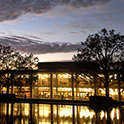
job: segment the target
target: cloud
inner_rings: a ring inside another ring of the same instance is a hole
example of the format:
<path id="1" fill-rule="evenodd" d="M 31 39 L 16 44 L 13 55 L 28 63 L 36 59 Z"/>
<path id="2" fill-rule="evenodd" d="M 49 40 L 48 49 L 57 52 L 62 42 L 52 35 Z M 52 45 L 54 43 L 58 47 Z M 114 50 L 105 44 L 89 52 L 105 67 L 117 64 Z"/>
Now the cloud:
<path id="1" fill-rule="evenodd" d="M 94 25 L 90 23 L 83 21 L 84 22 L 80 23 L 71 22 L 64 26 L 77 29 L 93 29 L 97 27 L 97 26 Z"/>
<path id="2" fill-rule="evenodd" d="M 13 20 L 17 19 L 20 16 L 24 14 L 30 13 L 33 14 L 40 14 L 50 11 L 50 10 L 58 5 L 67 5 L 71 6 L 75 8 L 86 7 L 96 5 L 102 4 L 103 5 L 111 1 L 112 0 L 0 0 L 0 22 L 2 22 L 8 20 Z"/>
<path id="3" fill-rule="evenodd" d="M 81 33 L 83 29 L 83 32 L 85 30 L 89 30 L 90 31 L 95 29 L 99 27 L 95 24 L 92 24 L 92 21 L 91 23 L 85 20 L 83 20 L 81 21 L 77 22 L 79 23 L 75 22 L 69 22 L 63 25 L 56 24 L 55 26 L 61 28 L 72 29 L 70 30 L 74 29 L 72 30 L 79 29 L 80 29 Z M 70 33 L 74 33 L 74 32 L 71 31 Z M 86 33 L 86 32 L 85 31 L 85 33 Z M 75 33 L 75 34 L 76 34 L 77 33 Z"/>
<path id="4" fill-rule="evenodd" d="M 4 32 L 0 32 L 0 34 L 6 34 Z"/>
<path id="5" fill-rule="evenodd" d="M 76 32 L 71 31 L 71 32 L 68 33 L 72 34 L 78 34 L 78 32 Z"/>
<path id="6" fill-rule="evenodd" d="M 2 45 L 11 46 L 14 51 L 18 51 L 24 53 L 42 54 L 51 53 L 66 52 L 70 52 L 77 51 L 78 48 L 80 48 L 80 43 L 75 44 L 71 43 L 54 42 L 53 43 L 45 42 L 42 41 L 37 38 L 36 39 L 32 38 L 34 39 L 31 38 L 33 37 L 29 38 L 18 36 L 13 36 L 11 37 L 2 37 L 0 38 L 0 42 Z"/>

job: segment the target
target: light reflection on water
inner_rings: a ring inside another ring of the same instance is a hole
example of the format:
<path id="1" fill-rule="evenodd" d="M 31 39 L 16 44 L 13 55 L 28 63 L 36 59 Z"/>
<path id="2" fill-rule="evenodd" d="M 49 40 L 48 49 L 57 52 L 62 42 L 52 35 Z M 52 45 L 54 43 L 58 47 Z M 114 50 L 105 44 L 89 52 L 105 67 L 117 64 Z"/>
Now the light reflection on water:
<path id="1" fill-rule="evenodd" d="M 8 114 L 8 124 L 48 124 L 74 124 L 72 123 L 79 124 L 96 124 L 96 119 L 98 119 L 100 121 L 97 123 L 102 124 L 106 124 L 107 117 L 107 113 L 105 111 L 101 110 L 99 113 L 99 118 L 97 115 L 96 117 L 96 112 L 89 107 L 87 106 L 82 106 L 64 105 L 59 105 L 41 104 L 36 104 L 20 103 L 8 104 L 9 111 L 7 111 L 7 103 L 0 103 L 0 124 L 7 124 L 7 112 Z M 117 107 L 112 109 L 110 113 L 111 117 L 111 124 L 121 124 L 120 117 L 120 112 L 119 107 Z"/>

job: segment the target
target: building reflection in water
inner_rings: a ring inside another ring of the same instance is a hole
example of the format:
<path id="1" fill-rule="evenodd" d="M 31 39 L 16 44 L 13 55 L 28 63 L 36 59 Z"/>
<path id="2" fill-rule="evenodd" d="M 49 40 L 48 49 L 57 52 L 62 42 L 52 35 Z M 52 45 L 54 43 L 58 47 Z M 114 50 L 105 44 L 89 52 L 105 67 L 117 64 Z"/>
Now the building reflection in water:
<path id="1" fill-rule="evenodd" d="M 8 121 L 8 123 L 7 122 L 6 118 L 7 116 L 7 112 L 6 107 L 7 109 L 7 104 L 1 103 L 0 106 L 0 124 L 5 124 L 10 124 L 10 122 L 13 124 L 96 124 L 96 117 L 95 111 L 90 108 L 91 107 L 85 106 L 74 106 L 74 107 L 71 105 L 59 105 L 41 104 L 37 104 L 19 103 L 9 104 Z M 111 124 L 121 124 L 121 119 L 119 107 L 117 107 L 112 109 L 110 114 L 111 116 Z M 99 120 L 99 124 L 106 124 L 107 117 L 107 113 L 105 111 L 101 110 L 99 114 Z"/>

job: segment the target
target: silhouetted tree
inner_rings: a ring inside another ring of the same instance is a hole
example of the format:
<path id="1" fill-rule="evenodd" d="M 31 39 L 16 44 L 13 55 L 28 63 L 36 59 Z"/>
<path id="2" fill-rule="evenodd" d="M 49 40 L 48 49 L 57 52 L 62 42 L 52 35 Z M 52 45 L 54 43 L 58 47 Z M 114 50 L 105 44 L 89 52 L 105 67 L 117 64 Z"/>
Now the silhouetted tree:
<path id="1" fill-rule="evenodd" d="M 12 85 L 13 81 L 14 83 L 14 79 L 16 75 L 17 74 L 11 73 L 11 70 L 30 70 L 37 69 L 38 59 L 38 58 L 33 56 L 33 54 L 27 55 L 21 55 L 21 53 L 17 52 L 12 52 L 14 51 L 10 48 L 12 47 L 0 45 L 0 70 L 7 70 L 7 73 L 4 73 L 4 71 L 1 75 L 1 77 L 5 80 L 7 87 L 7 93 L 9 93 L 9 86 Z M 21 82 L 22 79 L 21 78 L 17 78 L 21 80 L 17 82 Z"/>
<path id="2" fill-rule="evenodd" d="M 109 96 L 109 74 L 110 70 L 116 68 L 114 67 L 118 67 L 114 65 L 124 60 L 124 36 L 119 33 L 115 33 L 115 31 L 114 30 L 110 30 L 108 31 L 104 28 L 99 32 L 95 34 L 91 35 L 88 36 L 85 42 L 81 42 L 81 47 L 83 48 L 78 49 L 77 54 L 76 53 L 73 57 L 73 60 L 79 62 L 84 62 L 82 61 L 89 62 L 96 61 L 103 74 L 105 78 L 105 80 L 106 96 Z"/>

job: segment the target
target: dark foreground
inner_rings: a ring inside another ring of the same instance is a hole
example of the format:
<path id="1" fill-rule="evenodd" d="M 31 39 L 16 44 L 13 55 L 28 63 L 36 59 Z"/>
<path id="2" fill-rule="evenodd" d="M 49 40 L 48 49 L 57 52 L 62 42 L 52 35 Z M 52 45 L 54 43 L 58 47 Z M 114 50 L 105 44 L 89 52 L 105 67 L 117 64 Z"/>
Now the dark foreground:
<path id="1" fill-rule="evenodd" d="M 124 102 L 120 102 L 114 101 L 110 99 L 107 99 L 103 97 L 97 98 L 96 96 L 95 98 L 91 97 L 89 101 L 76 100 L 52 99 L 37 99 L 17 98 L 12 95 L 8 96 L 10 97 L 6 96 L 0 98 L 0 124 L 90 124 L 122 124 L 123 121 L 124 123 Z"/>

